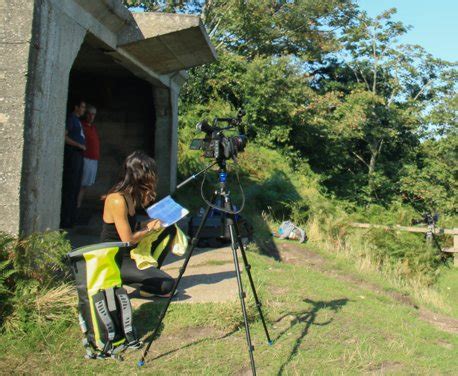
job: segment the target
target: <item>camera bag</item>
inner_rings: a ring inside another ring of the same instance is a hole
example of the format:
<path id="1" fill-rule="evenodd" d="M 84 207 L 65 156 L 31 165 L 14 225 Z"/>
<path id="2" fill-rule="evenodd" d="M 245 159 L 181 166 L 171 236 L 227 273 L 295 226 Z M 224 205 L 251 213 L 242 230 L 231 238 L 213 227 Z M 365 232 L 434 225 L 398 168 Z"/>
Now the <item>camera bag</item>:
<path id="1" fill-rule="evenodd" d="M 219 247 L 230 243 L 230 237 L 229 228 L 226 224 L 226 215 L 220 211 L 212 209 L 200 234 L 198 246 L 201 247 Z M 238 214 L 236 216 L 236 220 L 240 236 L 243 238 L 247 238 L 250 242 L 254 231 L 252 225 L 244 218 Z M 188 225 L 188 235 L 191 239 L 195 235 L 200 224 L 203 218 L 202 213 L 195 216 L 191 216 Z"/>
<path id="2" fill-rule="evenodd" d="M 75 279 L 78 296 L 78 303 L 79 323 L 84 336 L 83 343 L 86 350 L 86 358 L 91 359 L 112 357 L 110 358 L 121 359 L 119 354 L 127 348 L 138 348 L 141 344 L 138 340 L 136 331 L 133 325 L 132 310 L 129 298 L 126 291 L 122 286 L 121 272 L 122 253 L 131 251 L 127 243 L 113 242 L 86 246 L 77 249 L 67 255 Z"/>

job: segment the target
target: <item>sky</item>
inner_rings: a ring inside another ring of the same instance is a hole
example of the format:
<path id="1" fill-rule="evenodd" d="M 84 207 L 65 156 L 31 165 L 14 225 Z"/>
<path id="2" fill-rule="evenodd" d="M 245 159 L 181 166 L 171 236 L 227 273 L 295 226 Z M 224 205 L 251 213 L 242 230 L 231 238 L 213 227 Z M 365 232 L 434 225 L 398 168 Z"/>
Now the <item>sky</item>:
<path id="1" fill-rule="evenodd" d="M 356 0 L 362 9 L 367 11 L 370 17 L 376 16 L 384 10 L 395 7 L 398 13 L 393 18 L 413 27 L 399 42 L 420 45 L 436 57 L 454 62 L 458 62 L 458 0 Z M 132 8 L 133 11 L 141 11 L 141 8 Z"/>
<path id="2" fill-rule="evenodd" d="M 458 0 L 357 0 L 360 6 L 360 8 L 368 12 L 369 16 L 376 16 L 384 10 L 395 7 L 398 12 L 393 18 L 413 27 L 400 41 L 403 43 L 416 44 L 420 45 L 436 57 L 455 62 L 458 62 Z"/>

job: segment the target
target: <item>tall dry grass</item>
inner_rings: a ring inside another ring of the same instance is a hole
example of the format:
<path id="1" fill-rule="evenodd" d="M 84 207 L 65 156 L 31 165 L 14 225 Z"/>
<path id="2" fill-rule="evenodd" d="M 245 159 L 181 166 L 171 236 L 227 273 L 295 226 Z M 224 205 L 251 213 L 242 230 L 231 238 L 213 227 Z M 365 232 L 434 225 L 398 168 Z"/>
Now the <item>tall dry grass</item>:
<path id="1" fill-rule="evenodd" d="M 77 296 L 74 286 L 65 283 L 49 289 L 42 288 L 37 285 L 31 286 L 29 283 L 27 286 L 21 287 L 17 290 L 13 303 L 13 309 L 11 314 L 7 316 L 4 322 L 3 328 L 6 332 L 13 333 L 25 333 L 38 327 L 41 327 L 52 321 L 63 321 L 74 322 L 76 316 Z"/>
<path id="2" fill-rule="evenodd" d="M 452 309 L 450 305 L 440 293 L 436 290 L 431 282 L 431 276 L 425 276 L 420 272 L 411 270 L 405 259 L 394 260 L 388 256 L 379 256 L 379 252 L 374 252 L 375 246 L 367 231 L 351 228 L 348 221 L 344 218 L 322 218 L 312 217 L 307 223 L 306 228 L 309 242 L 333 254 L 338 258 L 351 262 L 361 273 L 376 273 L 382 276 L 390 285 L 408 293 L 418 302 L 424 304 L 432 306 L 446 313 L 451 313 Z"/>

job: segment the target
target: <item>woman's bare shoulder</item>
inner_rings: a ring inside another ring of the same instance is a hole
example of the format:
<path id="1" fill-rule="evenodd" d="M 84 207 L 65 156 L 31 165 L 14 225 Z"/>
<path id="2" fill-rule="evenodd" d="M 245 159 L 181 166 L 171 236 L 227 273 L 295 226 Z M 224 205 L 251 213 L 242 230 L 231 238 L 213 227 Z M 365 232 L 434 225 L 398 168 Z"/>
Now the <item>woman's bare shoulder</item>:
<path id="1" fill-rule="evenodd" d="M 118 192 L 114 192 L 116 193 L 111 193 L 107 195 L 105 200 L 107 205 L 113 208 L 125 208 L 126 206 L 126 202 L 123 195 Z"/>

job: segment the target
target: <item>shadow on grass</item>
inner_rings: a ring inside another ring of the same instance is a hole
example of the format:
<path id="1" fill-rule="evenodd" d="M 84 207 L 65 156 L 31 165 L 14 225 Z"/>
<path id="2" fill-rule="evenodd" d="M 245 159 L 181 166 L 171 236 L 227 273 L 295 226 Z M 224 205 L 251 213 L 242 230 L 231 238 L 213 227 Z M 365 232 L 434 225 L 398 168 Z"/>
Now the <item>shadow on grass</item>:
<path id="1" fill-rule="evenodd" d="M 284 172 L 280 170 L 274 170 L 269 178 L 261 182 L 251 179 L 250 176 L 244 176 L 243 179 L 247 186 L 245 190 L 248 210 L 249 214 L 247 215 L 254 223 L 255 230 L 254 239 L 257 246 L 262 254 L 273 258 L 278 261 L 281 261 L 280 253 L 272 237 L 272 232 L 268 224 L 261 214 L 266 212 L 278 219 L 289 219 L 291 209 L 285 204 L 290 203 L 301 202 L 301 196 L 293 185 L 289 176 Z"/>
<path id="2" fill-rule="evenodd" d="M 299 336 L 296 340 L 292 349 L 287 359 L 280 368 L 277 375 L 282 375 L 285 368 L 297 353 L 304 338 L 308 333 L 309 330 L 312 325 L 323 326 L 330 324 L 333 320 L 333 318 L 327 321 L 320 323 L 316 322 L 317 315 L 320 310 L 329 309 L 336 313 L 351 300 L 344 298 L 328 301 L 314 301 L 310 299 L 304 299 L 304 301 L 313 307 L 309 310 L 298 312 L 290 312 L 285 314 L 275 321 L 279 322 L 287 316 L 294 316 L 294 319 L 290 323 L 289 327 L 285 329 L 279 334 L 275 340 L 275 342 L 279 339 L 293 327 L 303 323 L 305 324 Z"/>
<path id="3" fill-rule="evenodd" d="M 150 341 L 152 333 L 151 332 L 155 329 L 158 322 L 159 316 L 165 304 L 166 300 L 165 298 L 163 303 L 157 302 L 145 303 L 141 305 L 138 309 L 134 310 L 133 315 L 133 321 L 135 325 L 137 332 L 138 338 L 142 338 L 144 336 L 148 333 L 150 333 L 149 336 L 144 339 L 144 341 Z M 159 337 L 164 327 L 162 322 L 159 331 L 157 337 Z"/>
<path id="4" fill-rule="evenodd" d="M 143 340 L 145 344 L 152 340 L 157 340 L 161 335 L 163 328 L 164 330 L 164 325 L 162 322 L 157 335 L 156 338 L 152 338 L 153 333 L 152 332 L 156 327 L 160 313 L 163 308 L 164 304 L 160 304 L 155 302 L 143 304 L 138 309 L 134 311 L 134 321 L 136 325 L 138 337 L 141 338 L 148 333 L 150 334 Z M 160 354 L 153 358 L 146 359 L 148 362 L 162 358 L 179 351 L 199 344 L 208 340 L 222 340 L 236 333 L 240 329 L 236 328 L 234 330 L 216 337 L 207 337 L 184 344 L 176 348 Z"/>
<path id="5" fill-rule="evenodd" d="M 271 257 L 278 261 L 281 260 L 280 253 L 272 238 L 271 230 L 262 213 L 267 212 L 271 214 L 276 218 L 281 218 L 288 219 L 291 209 L 284 203 L 298 203 L 302 198 L 292 183 L 290 177 L 283 171 L 276 168 L 271 174 L 269 178 L 262 181 L 256 180 L 243 170 L 239 172 L 241 181 L 246 199 L 246 205 L 241 215 L 247 219 L 254 227 L 255 231 L 253 238 L 261 254 Z M 195 182 L 188 185 L 179 190 L 175 195 L 176 200 L 189 209 L 193 213 L 198 212 L 199 208 L 206 206 L 200 198 L 200 186 Z M 228 184 L 233 204 L 239 208 L 242 201 L 242 194 L 238 185 L 235 173 L 229 169 L 228 180 Z M 213 189 L 218 186 L 216 171 L 210 171 L 204 189 L 206 198 L 210 197 Z M 197 166 L 188 166 L 183 170 L 196 169 L 197 171 Z M 184 179 L 185 175 L 180 178 Z"/>

